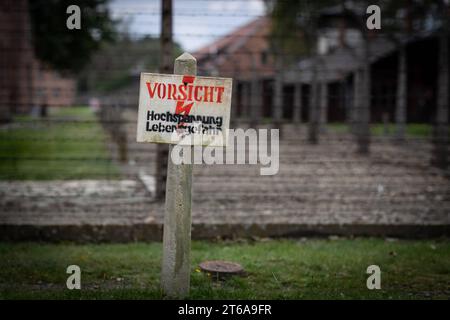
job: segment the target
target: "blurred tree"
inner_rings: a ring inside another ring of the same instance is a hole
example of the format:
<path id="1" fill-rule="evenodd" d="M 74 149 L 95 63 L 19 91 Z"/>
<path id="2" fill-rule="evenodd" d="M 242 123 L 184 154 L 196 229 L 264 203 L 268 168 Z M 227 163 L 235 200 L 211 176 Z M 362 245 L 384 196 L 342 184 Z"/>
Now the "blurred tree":
<path id="1" fill-rule="evenodd" d="M 315 53 L 317 36 L 318 19 L 320 10 L 333 5 L 339 4 L 343 0 L 283 0 L 283 1 L 268 2 L 268 7 L 271 12 L 272 24 L 271 44 L 276 53 L 288 55 L 282 59 L 288 63 L 292 60 L 304 55 Z"/>
<path id="2" fill-rule="evenodd" d="M 301 57 L 306 55 L 310 55 L 314 57 L 313 68 L 313 76 L 311 86 L 310 111 L 308 137 L 309 141 L 314 144 L 318 143 L 318 139 L 319 121 L 320 115 L 318 107 L 318 91 L 317 72 L 320 58 L 317 54 L 318 23 L 320 10 L 329 6 L 338 4 L 342 1 L 336 0 L 284 0 L 282 1 L 266 1 L 266 5 L 271 13 L 272 22 L 271 43 L 272 51 L 275 57 L 275 67 L 276 71 L 274 89 L 274 112 L 275 126 L 279 123 L 282 112 L 282 92 L 283 72 L 286 67 L 292 64 Z"/>
<path id="3" fill-rule="evenodd" d="M 101 44 L 106 41 L 111 41 L 115 39 L 115 23 L 110 16 L 107 6 L 107 0 L 79 0 L 75 3 L 81 8 L 81 29 L 77 29 L 69 30 L 66 25 L 67 18 L 71 15 L 66 13 L 67 8 L 75 2 L 71 0 L 34 0 L 29 2 L 29 8 L 32 31 L 32 36 L 34 48 L 36 55 L 39 59 L 57 70 L 74 72 L 79 72 L 88 63 L 91 56 L 95 51 L 99 49 Z"/>
<path id="4" fill-rule="evenodd" d="M 108 43 L 102 44 L 100 49 L 93 55 L 91 60 L 79 75 L 79 87 L 80 91 L 108 92 L 116 90 L 129 85 L 132 81 L 132 77 L 137 75 L 141 72 L 153 72 L 157 73 L 159 69 L 160 51 L 160 39 L 148 36 L 134 40 L 126 31 L 120 32 L 120 36 L 112 43 Z M 183 52 L 179 44 L 174 43 L 174 54 L 172 60 Z"/>
<path id="5" fill-rule="evenodd" d="M 273 50 L 280 54 L 286 54 L 283 58 L 283 64 L 289 64 L 304 55 L 315 54 L 318 28 L 323 27 L 319 20 L 321 10 L 333 6 L 341 6 L 361 30 L 366 28 L 366 20 L 368 16 L 365 9 L 370 4 L 375 4 L 381 6 L 382 22 L 382 33 L 394 40 L 396 35 L 407 32 L 412 33 L 429 29 L 433 27 L 433 16 L 439 3 L 445 3 L 447 0 L 394 0 L 360 1 L 359 5 L 363 10 L 355 12 L 349 8 L 356 7 L 355 1 L 347 0 L 265 0 L 266 6 L 271 14 L 272 24 L 271 42 Z"/>

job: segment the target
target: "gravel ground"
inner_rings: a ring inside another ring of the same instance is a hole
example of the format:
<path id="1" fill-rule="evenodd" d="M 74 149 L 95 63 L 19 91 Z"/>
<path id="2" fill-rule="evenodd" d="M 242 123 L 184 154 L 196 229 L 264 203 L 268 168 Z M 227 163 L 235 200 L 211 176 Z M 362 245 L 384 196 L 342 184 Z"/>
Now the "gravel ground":
<path id="1" fill-rule="evenodd" d="M 301 224 L 308 225 L 345 224 L 430 225 L 450 225 L 450 184 L 446 173 L 429 165 L 431 146 L 427 140 L 412 139 L 400 145 L 386 139 L 373 139 L 371 156 L 365 157 L 355 154 L 355 142 L 346 134 L 323 133 L 320 145 L 310 145 L 305 141 L 306 129 L 303 125 L 300 129 L 288 125 L 283 132 L 283 138 L 280 144 L 280 166 L 278 174 L 273 176 L 260 176 L 258 165 L 196 165 L 194 169 L 193 198 L 193 224 Z M 135 125 L 128 125 L 128 163 L 122 166 L 124 180 L 24 182 L 14 181 L 0 181 L 0 225 L 122 225 L 162 223 L 163 215 L 163 204 L 152 202 L 152 195 L 138 176 L 152 180 L 156 147 L 152 144 L 138 144 L 134 142 Z M 115 153 L 114 146 L 110 148 Z"/>

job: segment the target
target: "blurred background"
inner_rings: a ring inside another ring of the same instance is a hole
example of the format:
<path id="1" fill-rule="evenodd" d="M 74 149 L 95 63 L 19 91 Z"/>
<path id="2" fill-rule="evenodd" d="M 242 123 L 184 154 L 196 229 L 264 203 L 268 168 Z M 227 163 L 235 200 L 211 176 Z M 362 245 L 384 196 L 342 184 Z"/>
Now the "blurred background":
<path id="1" fill-rule="evenodd" d="M 80 0 L 81 28 L 71 30 L 65 25 L 71 14 L 66 11 L 73 1 L 3 0 L 0 5 L 0 240 L 110 241 L 160 240 L 162 236 L 167 149 L 164 145 L 135 143 L 140 72 L 172 73 L 174 59 L 186 50 L 197 59 L 199 76 L 233 77 L 231 128 L 275 128 L 280 130 L 280 170 L 276 176 L 259 176 L 259 165 L 195 165 L 193 184 L 193 238 L 216 238 L 330 235 L 360 235 L 406 237 L 449 236 L 450 227 L 449 140 L 449 30 L 450 6 L 448 1 L 407 0 L 361 1 L 331 0 L 311 1 L 277 0 L 176 0 L 130 1 Z M 367 24 L 376 11 L 366 11 L 371 4 L 380 7 L 381 28 L 369 29 Z"/>

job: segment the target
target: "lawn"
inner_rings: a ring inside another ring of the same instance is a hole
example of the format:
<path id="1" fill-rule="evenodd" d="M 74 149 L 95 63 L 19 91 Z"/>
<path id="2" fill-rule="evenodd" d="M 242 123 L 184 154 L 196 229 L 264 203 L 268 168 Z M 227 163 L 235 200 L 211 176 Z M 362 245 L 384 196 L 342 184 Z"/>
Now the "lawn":
<path id="1" fill-rule="evenodd" d="M 28 116 L 17 117 L 12 125 L 0 130 L 0 179 L 19 180 L 83 179 L 88 178 L 114 178 L 118 176 L 118 169 L 111 160 L 106 146 L 107 136 L 103 129 L 96 119 L 95 115 L 86 107 L 73 107 L 53 109 L 47 119 L 34 119 Z"/>
<path id="2" fill-rule="evenodd" d="M 411 123 L 406 125 L 405 130 L 405 134 L 410 137 L 425 138 L 431 138 L 432 132 L 432 126 L 428 124 Z M 373 124 L 371 127 L 371 133 L 376 136 L 382 136 L 386 134 L 384 132 L 386 127 L 382 124 Z M 396 131 L 396 125 L 394 124 L 387 125 L 387 130 L 389 135 L 395 135 Z"/>
<path id="3" fill-rule="evenodd" d="M 308 240 L 279 240 L 220 242 L 195 241 L 192 245 L 191 299 L 446 299 L 450 298 L 450 240 L 407 241 L 376 239 L 312 239 Z M 160 243 L 108 244 L 86 245 L 62 244 L 41 244 L 31 243 L 13 244 L 1 243 L 0 248 L 0 299 L 24 299 L 106 299 L 158 299 L 162 297 L 159 284 L 162 247 Z M 247 273 L 243 276 L 238 276 L 222 281 L 214 280 L 198 270 L 198 265 L 201 261 L 215 259 L 231 260 L 242 264 Z M 67 267 L 73 263 L 81 267 L 81 290 L 69 290 L 64 286 L 68 276 L 65 272 Z M 366 286 L 366 268 L 374 263 L 381 268 L 381 290 L 368 290 Z"/>
<path id="4" fill-rule="evenodd" d="M 408 123 L 405 128 L 405 133 L 407 137 L 414 138 L 431 138 L 433 128 L 430 124 L 412 123 Z M 370 127 L 371 134 L 378 137 L 383 137 L 381 136 L 390 137 L 388 136 L 394 137 L 396 130 L 396 124 L 387 124 L 387 136 L 385 130 L 385 125 L 378 123 L 372 123 Z M 342 123 L 330 123 L 326 126 L 332 131 L 339 133 L 349 133 L 349 125 Z M 450 127 L 449 129 L 449 136 L 450 134 Z"/>

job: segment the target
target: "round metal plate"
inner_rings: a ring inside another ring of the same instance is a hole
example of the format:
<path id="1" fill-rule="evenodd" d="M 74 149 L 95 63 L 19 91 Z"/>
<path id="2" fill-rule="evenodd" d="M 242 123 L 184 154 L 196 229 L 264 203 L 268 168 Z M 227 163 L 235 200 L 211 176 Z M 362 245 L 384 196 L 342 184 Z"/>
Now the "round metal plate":
<path id="1" fill-rule="evenodd" d="M 219 277 L 242 274 L 244 270 L 240 264 L 228 261 L 216 260 L 211 261 L 205 261 L 199 264 L 200 269 L 204 272 L 210 273 L 212 276 Z"/>

